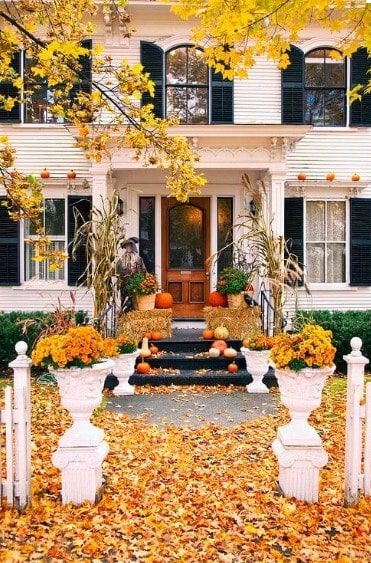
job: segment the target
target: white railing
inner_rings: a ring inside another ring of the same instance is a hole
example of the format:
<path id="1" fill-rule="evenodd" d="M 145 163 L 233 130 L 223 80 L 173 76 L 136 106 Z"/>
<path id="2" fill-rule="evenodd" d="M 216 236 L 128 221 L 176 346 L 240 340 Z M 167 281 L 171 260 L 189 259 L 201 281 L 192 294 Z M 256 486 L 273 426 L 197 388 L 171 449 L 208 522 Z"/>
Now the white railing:
<path id="1" fill-rule="evenodd" d="M 345 506 L 349 506 L 359 501 L 361 491 L 367 497 L 371 496 L 371 382 L 365 386 L 364 369 L 369 360 L 361 354 L 362 340 L 356 337 L 351 340 L 352 353 L 343 358 L 348 363 L 347 378 L 347 396 L 345 450 L 345 483 L 344 500 Z"/>
<path id="2" fill-rule="evenodd" d="M 14 381 L 13 388 L 8 385 L 5 389 L 5 408 L 1 410 L 0 422 L 5 427 L 5 434 L 1 429 L 0 438 L 0 448 L 5 450 L 5 456 L 1 450 L 0 462 L 0 501 L 4 496 L 8 505 L 12 505 L 20 510 L 31 505 L 31 405 L 30 386 L 31 360 L 26 356 L 27 346 L 26 342 L 18 342 L 16 346 L 17 358 L 8 365 L 14 371 Z M 5 457 L 5 472 L 1 465 L 1 461 Z M 5 474 L 5 478 L 1 477 Z"/>

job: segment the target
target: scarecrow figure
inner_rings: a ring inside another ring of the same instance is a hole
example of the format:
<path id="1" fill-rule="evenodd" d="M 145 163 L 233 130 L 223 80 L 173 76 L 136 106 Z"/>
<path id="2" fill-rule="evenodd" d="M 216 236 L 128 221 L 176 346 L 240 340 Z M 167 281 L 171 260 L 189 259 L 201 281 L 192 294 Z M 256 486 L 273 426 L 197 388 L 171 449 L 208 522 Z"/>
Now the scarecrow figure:
<path id="1" fill-rule="evenodd" d="M 117 264 L 116 269 L 120 282 L 120 288 L 121 310 L 127 310 L 131 308 L 131 300 L 127 293 L 126 288 L 127 285 L 132 276 L 137 273 L 146 273 L 147 270 L 143 260 L 140 256 L 136 245 L 140 240 L 136 237 L 131 237 L 121 243 L 121 247 L 125 249 Z"/>

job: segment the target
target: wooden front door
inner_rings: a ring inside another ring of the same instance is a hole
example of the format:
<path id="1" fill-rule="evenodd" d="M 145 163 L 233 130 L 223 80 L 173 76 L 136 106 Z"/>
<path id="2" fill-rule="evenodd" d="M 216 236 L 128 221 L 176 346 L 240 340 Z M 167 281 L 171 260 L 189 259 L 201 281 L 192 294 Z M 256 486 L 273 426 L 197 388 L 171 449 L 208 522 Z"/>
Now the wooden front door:
<path id="1" fill-rule="evenodd" d="M 192 198 L 186 203 L 180 203 L 174 198 L 167 198 L 163 197 L 162 203 L 162 288 L 173 295 L 173 317 L 203 317 L 203 308 L 207 305 L 210 289 L 208 269 L 206 267 L 206 261 L 210 254 L 210 198 Z"/>

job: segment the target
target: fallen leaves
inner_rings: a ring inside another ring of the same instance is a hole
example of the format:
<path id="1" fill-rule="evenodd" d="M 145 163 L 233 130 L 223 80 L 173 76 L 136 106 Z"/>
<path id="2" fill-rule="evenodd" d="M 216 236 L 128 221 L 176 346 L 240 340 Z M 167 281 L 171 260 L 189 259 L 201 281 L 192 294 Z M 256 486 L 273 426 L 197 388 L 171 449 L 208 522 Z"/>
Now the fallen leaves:
<path id="1" fill-rule="evenodd" d="M 51 458 L 60 436 L 71 423 L 69 416 L 60 406 L 57 387 L 32 385 L 33 403 L 32 421 L 33 441 L 33 506 L 21 514 L 3 505 L 1 513 L 0 559 L 5 562 L 30 561 L 130 562 L 157 563 L 181 562 L 194 563 L 211 561 L 233 563 L 281 561 L 303 563 L 315 561 L 365 563 L 370 560 L 371 500 L 362 498 L 358 507 L 344 508 L 343 503 L 345 385 L 331 393 L 331 382 L 325 389 L 322 406 L 313 415 L 313 423 L 320 432 L 330 459 L 326 467 L 321 471 L 320 503 L 306 503 L 282 497 L 277 492 L 278 463 L 270 447 L 279 425 L 287 422 L 287 410 L 281 407 L 277 416 L 262 417 L 227 428 L 207 423 L 196 429 L 186 426 L 167 426 L 163 428 L 148 423 L 146 416 L 132 417 L 101 409 L 94 415 L 94 424 L 103 428 L 111 450 L 103 465 L 106 487 L 102 500 L 92 507 L 88 502 L 81 506 L 61 505 L 60 495 L 61 487 L 59 471 L 52 466 Z M 166 388 L 139 388 L 142 393 L 172 393 L 181 391 L 183 400 L 201 409 L 210 396 L 216 393 L 233 394 L 238 388 L 172 387 Z M 202 403 L 198 394 L 202 388 Z"/>

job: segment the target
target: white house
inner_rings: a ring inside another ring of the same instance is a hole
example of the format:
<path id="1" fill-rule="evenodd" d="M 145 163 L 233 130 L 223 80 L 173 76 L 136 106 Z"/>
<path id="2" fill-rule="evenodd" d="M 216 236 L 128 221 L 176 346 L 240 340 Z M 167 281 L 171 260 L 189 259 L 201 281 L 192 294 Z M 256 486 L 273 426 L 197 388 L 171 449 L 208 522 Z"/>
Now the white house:
<path id="1" fill-rule="evenodd" d="M 361 49 L 350 59 L 335 60 L 330 57 L 331 37 L 319 28 L 309 29 L 292 49 L 292 64 L 282 73 L 273 63 L 260 58 L 246 80 L 226 81 L 205 66 L 201 59 L 201 52 L 193 49 L 188 35 L 192 23 L 179 20 L 169 12 L 169 2 L 129 1 L 127 8 L 137 31 L 129 39 L 124 37 L 118 20 L 100 12 L 92 44 L 101 43 L 114 60 L 126 59 L 133 63 L 141 62 L 156 83 L 155 109 L 157 116 L 176 114 L 182 122 L 171 133 L 187 136 L 201 157 L 199 167 L 208 180 L 200 195 L 183 205 L 168 197 L 164 173 L 133 160 L 129 149 L 115 152 L 111 163 L 91 164 L 74 144 L 73 133 L 66 124 L 51 122 L 47 109 L 47 90 L 24 107 L 16 106 L 12 112 L 0 111 L 0 135 L 6 134 L 17 151 L 16 168 L 22 172 L 39 172 L 46 167 L 52 175 L 45 182 L 46 211 L 55 244 L 63 249 L 73 237 L 72 209 L 76 205 L 87 216 L 91 207 L 110 192 L 108 173 L 111 165 L 115 184 L 123 201 L 125 227 L 128 236 L 139 236 L 140 250 L 149 270 L 156 273 L 163 289 L 172 293 L 174 298 L 174 318 L 201 318 L 210 291 L 215 289 L 217 269 L 207 269 L 206 259 L 222 247 L 229 230 L 249 203 L 241 183 L 242 174 L 247 174 L 252 181 L 263 180 L 268 189 L 268 215 L 272 218 L 278 234 L 285 235 L 304 267 L 311 295 L 300 288 L 295 302 L 286 303 L 289 314 L 295 306 L 307 309 L 369 309 L 371 305 L 371 171 L 369 161 L 371 146 L 371 94 L 349 107 L 347 91 L 354 84 L 368 82 L 366 50 Z M 78 308 L 92 310 L 92 295 L 77 284 L 84 262 L 67 261 L 64 270 L 51 274 L 45 265 L 31 260 L 25 227 L 8 221 L 6 210 L 0 206 L 0 311 L 28 311 L 54 307 L 59 296 L 68 304 L 70 291 L 76 291 Z M 76 180 L 67 180 L 67 173 L 71 168 L 77 172 Z M 306 181 L 298 181 L 298 172 L 306 173 Z M 336 174 L 333 182 L 325 179 L 329 172 Z M 360 174 L 360 181 L 351 181 L 354 172 Z M 20 52 L 21 69 L 25 60 Z"/>

